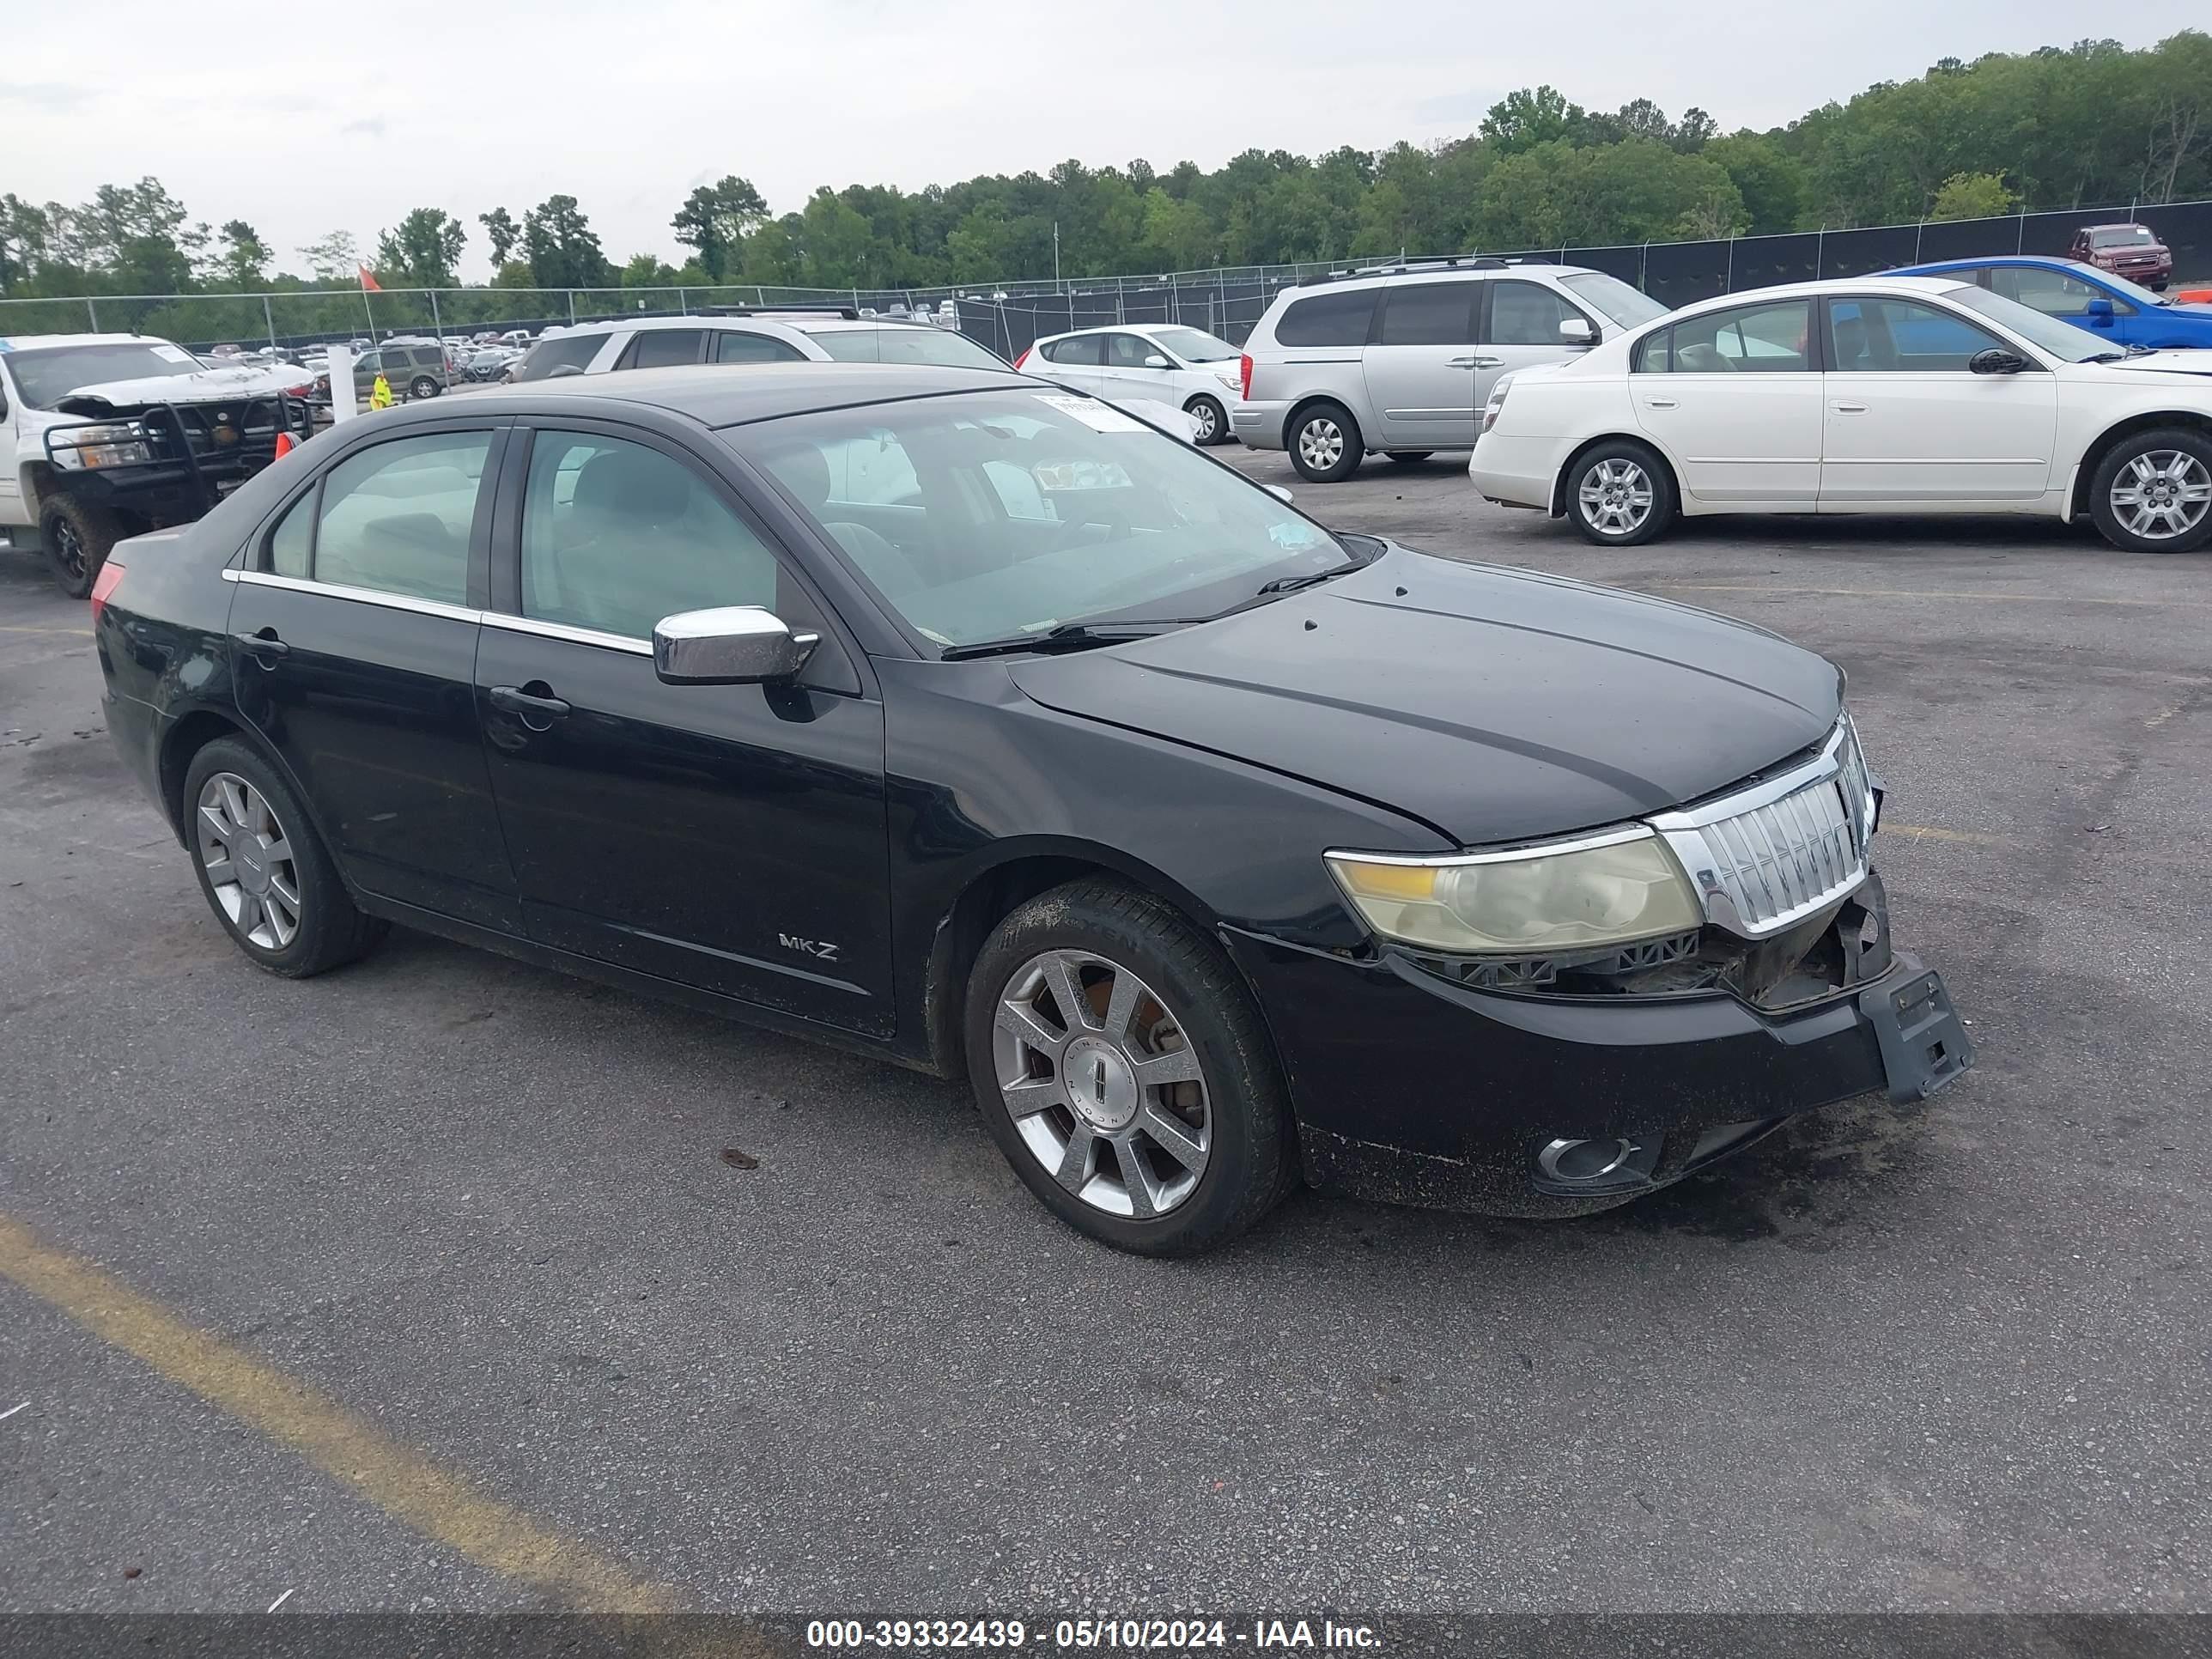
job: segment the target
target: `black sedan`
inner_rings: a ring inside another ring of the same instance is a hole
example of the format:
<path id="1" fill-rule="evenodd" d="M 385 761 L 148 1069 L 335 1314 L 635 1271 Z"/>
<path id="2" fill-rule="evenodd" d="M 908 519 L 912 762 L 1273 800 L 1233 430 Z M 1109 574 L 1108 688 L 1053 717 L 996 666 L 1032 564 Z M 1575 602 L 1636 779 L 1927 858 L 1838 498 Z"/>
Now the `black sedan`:
<path id="1" fill-rule="evenodd" d="M 178 832 L 218 921 L 258 966 L 304 977 L 359 957 L 393 921 L 969 1079 L 992 1134 L 1030 1188 L 1075 1227 L 1127 1249 L 1189 1253 L 1248 1226 L 1301 1176 L 1327 1189 L 1523 1214 L 1590 1211 L 1668 1183 L 1818 1104 L 1870 1090 L 1916 1098 L 1955 1078 L 1972 1054 L 1936 975 L 1893 947 L 1869 847 L 1880 805 L 1831 664 L 1756 629 L 1676 605 L 1331 532 L 1239 474 L 1103 403 L 1012 376 L 854 364 L 644 371 L 447 399 L 339 425 L 265 471 L 196 525 L 120 545 L 92 599 L 110 731 Z"/>

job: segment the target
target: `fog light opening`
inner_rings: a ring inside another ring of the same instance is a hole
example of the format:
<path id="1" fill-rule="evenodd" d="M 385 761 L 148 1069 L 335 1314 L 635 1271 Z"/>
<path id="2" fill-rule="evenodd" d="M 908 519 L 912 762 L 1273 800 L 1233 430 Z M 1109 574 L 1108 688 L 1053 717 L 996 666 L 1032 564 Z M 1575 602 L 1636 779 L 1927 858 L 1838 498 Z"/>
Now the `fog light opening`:
<path id="1" fill-rule="evenodd" d="M 1583 1185 L 1618 1176 L 1641 1148 L 1635 1143 L 1624 1139 L 1561 1139 L 1550 1141 L 1538 1155 L 1538 1167 L 1547 1178 L 1565 1185 Z"/>

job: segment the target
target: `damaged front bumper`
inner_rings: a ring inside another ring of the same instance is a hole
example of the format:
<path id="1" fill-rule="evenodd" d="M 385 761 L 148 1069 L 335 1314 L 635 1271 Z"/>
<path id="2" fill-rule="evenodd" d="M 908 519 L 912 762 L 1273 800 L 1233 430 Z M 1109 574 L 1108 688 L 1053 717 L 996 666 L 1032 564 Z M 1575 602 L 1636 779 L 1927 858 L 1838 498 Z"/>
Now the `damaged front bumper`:
<path id="1" fill-rule="evenodd" d="M 1692 936 L 1665 962 L 1636 955 L 1610 981 L 1579 963 L 1539 989 L 1470 983 L 1441 962 L 1390 948 L 1351 958 L 1232 931 L 1229 945 L 1267 1009 L 1285 1068 L 1309 1180 L 1320 1189 L 1393 1201 L 1506 1214 L 1564 1214 L 1608 1207 L 1675 1181 L 1754 1141 L 1799 1112 L 1875 1091 L 1899 1103 L 1921 1100 L 1948 1085 L 1972 1064 L 1973 1049 L 1939 976 L 1890 945 L 1879 878 L 1871 876 L 1857 892 L 1796 930 L 1787 947 Z"/>

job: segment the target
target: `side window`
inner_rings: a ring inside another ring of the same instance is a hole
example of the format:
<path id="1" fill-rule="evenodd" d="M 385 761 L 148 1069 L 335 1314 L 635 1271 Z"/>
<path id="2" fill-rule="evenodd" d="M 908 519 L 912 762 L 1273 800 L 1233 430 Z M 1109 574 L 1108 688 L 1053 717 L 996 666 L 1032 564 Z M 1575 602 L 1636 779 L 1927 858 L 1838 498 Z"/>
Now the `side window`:
<path id="1" fill-rule="evenodd" d="M 703 342 L 703 331 L 689 329 L 641 330 L 634 338 L 616 366 L 619 369 L 640 369 L 691 364 L 700 361 Z"/>
<path id="2" fill-rule="evenodd" d="M 1376 289 L 1364 289 L 1342 292 L 1324 292 L 1294 301 L 1285 311 L 1275 328 L 1275 343 L 1285 347 L 1364 345 L 1368 338 L 1376 300 Z"/>
<path id="3" fill-rule="evenodd" d="M 830 444 L 819 449 L 827 471 L 827 494 L 818 499 L 833 509 L 839 503 L 869 506 L 915 502 L 921 495 L 920 482 L 905 450 L 887 430 L 869 436 Z"/>
<path id="4" fill-rule="evenodd" d="M 299 579 L 307 579 L 310 574 L 317 493 L 313 488 L 286 513 L 268 538 L 268 567 L 273 574 Z"/>
<path id="5" fill-rule="evenodd" d="M 2073 318 L 2086 315 L 2091 298 L 2110 297 L 2081 279 L 2046 267 L 1998 266 L 1990 272 L 1990 284 L 1994 292 L 2053 317 Z M 2134 315 L 2135 307 L 2116 299 L 2112 304 L 2116 314 Z"/>
<path id="6" fill-rule="evenodd" d="M 1115 333 L 1104 337 L 1107 346 L 1106 363 L 1108 367 L 1127 369 L 1143 369 L 1148 356 L 1164 354 L 1149 342 L 1133 334 Z"/>
<path id="7" fill-rule="evenodd" d="M 1981 349 L 2004 345 L 1996 337 L 1950 312 L 1929 305 L 1900 300 L 1835 299 L 1830 301 L 1831 368 L 1837 372 L 1965 372 L 1971 357 Z"/>
<path id="8" fill-rule="evenodd" d="M 536 434 L 526 487 L 521 527 L 521 611 L 527 617 L 636 639 L 647 639 L 659 620 L 678 612 L 728 605 L 778 606 L 779 570 L 776 559 L 759 537 L 690 468 L 648 447 L 604 435 L 544 430 Z"/>
<path id="9" fill-rule="evenodd" d="M 546 380 L 563 374 L 585 372 L 608 339 L 605 331 L 541 339 L 529 352 L 514 376 L 517 383 Z"/>
<path id="10" fill-rule="evenodd" d="M 9 407 L 6 373 L 0 371 L 0 418 L 5 418 L 9 413 Z"/>
<path id="11" fill-rule="evenodd" d="M 1528 281 L 1493 279 L 1490 284 L 1492 292 L 1490 322 L 1486 343 L 1501 345 L 1563 347 L 1559 324 L 1569 318 L 1582 319 L 1585 313 L 1548 287 Z"/>
<path id="12" fill-rule="evenodd" d="M 1384 345 L 1458 345 L 1472 343 L 1474 338 L 1474 313 L 1481 284 L 1466 281 L 1457 283 L 1408 284 L 1389 289 L 1383 295 L 1379 343 Z"/>
<path id="13" fill-rule="evenodd" d="M 1809 301 L 1793 301 L 1719 311 L 1685 319 L 1672 325 L 1672 373 L 1800 372 L 1809 370 Z"/>
<path id="14" fill-rule="evenodd" d="M 441 433 L 376 444 L 340 462 L 325 477 L 308 568 L 313 580 L 458 605 L 465 604 L 469 541 L 492 434 L 480 432 Z"/>
<path id="15" fill-rule="evenodd" d="M 1632 356 L 1632 373 L 1667 373 L 1670 368 L 1671 329 L 1662 328 L 1653 331 L 1637 343 Z"/>
<path id="16" fill-rule="evenodd" d="M 1103 362 L 1103 336 L 1084 335 L 1064 339 L 1053 343 L 1046 353 L 1048 362 L 1075 366 L 1095 366 Z"/>
<path id="17" fill-rule="evenodd" d="M 714 361 L 722 364 L 775 362 L 806 361 L 803 353 L 784 342 L 761 334 L 726 330 L 715 331 Z"/>

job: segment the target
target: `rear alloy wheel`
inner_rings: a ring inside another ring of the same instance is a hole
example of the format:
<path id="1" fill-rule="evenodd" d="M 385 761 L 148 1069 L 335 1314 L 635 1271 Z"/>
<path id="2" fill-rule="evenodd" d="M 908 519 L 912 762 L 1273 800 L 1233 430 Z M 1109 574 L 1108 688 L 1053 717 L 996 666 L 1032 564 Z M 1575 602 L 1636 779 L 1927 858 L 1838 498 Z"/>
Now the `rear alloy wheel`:
<path id="1" fill-rule="evenodd" d="M 2212 437 L 2189 428 L 2171 428 L 2136 434 L 2117 443 L 2099 465 L 2091 486 L 2092 512 L 2099 530 L 2114 544 L 2127 550 L 2163 553 L 2193 552 L 2212 540 Z"/>
<path id="2" fill-rule="evenodd" d="M 307 977 L 358 958 L 384 936 L 387 926 L 358 911 L 307 817 L 284 781 L 258 752 L 235 737 L 212 741 L 193 757 L 182 791 L 188 843 L 204 896 L 228 933 L 257 966 L 286 977 Z"/>
<path id="3" fill-rule="evenodd" d="M 1221 953 L 1158 899 L 1102 881 L 1082 881 L 1049 892 L 1012 913 L 986 943 L 971 975 L 966 1030 L 974 1093 L 991 1134 L 1027 1186 L 1076 1229 L 1121 1249 L 1156 1255 L 1196 1254 L 1244 1230 L 1280 1197 L 1296 1175 L 1295 1154 L 1272 1048 L 1249 996 Z"/>
<path id="4" fill-rule="evenodd" d="M 1356 470 L 1364 453 L 1359 430 L 1349 412 L 1336 404 L 1318 402 L 1299 413 L 1291 432 L 1289 447 L 1292 465 L 1301 477 L 1312 483 L 1334 483 L 1349 477 Z"/>
<path id="5" fill-rule="evenodd" d="M 436 397 L 441 390 L 440 383 L 430 376 L 422 375 L 416 378 L 410 385 L 409 392 L 411 400 L 423 400 Z"/>
<path id="6" fill-rule="evenodd" d="M 1656 458 L 1643 446 L 1623 441 L 1601 444 L 1576 461 L 1568 483 L 1567 513 L 1583 538 L 1599 545 L 1622 546 L 1641 544 L 1662 532 L 1675 511 L 1671 483 Z"/>
<path id="7" fill-rule="evenodd" d="M 1199 394 L 1191 398 L 1183 407 L 1198 424 L 1194 442 L 1202 447 L 1223 442 L 1229 435 L 1226 416 L 1220 403 L 1208 394 Z"/>
<path id="8" fill-rule="evenodd" d="M 1401 464 L 1415 464 L 1428 459 L 1434 452 L 1425 450 L 1419 451 L 1399 450 L 1385 452 L 1391 461 Z"/>
<path id="9" fill-rule="evenodd" d="M 100 568 L 125 528 L 115 514 L 107 508 L 64 494 L 47 496 L 41 507 L 40 519 L 41 542 L 54 581 L 64 595 L 74 599 L 88 597 Z"/>

